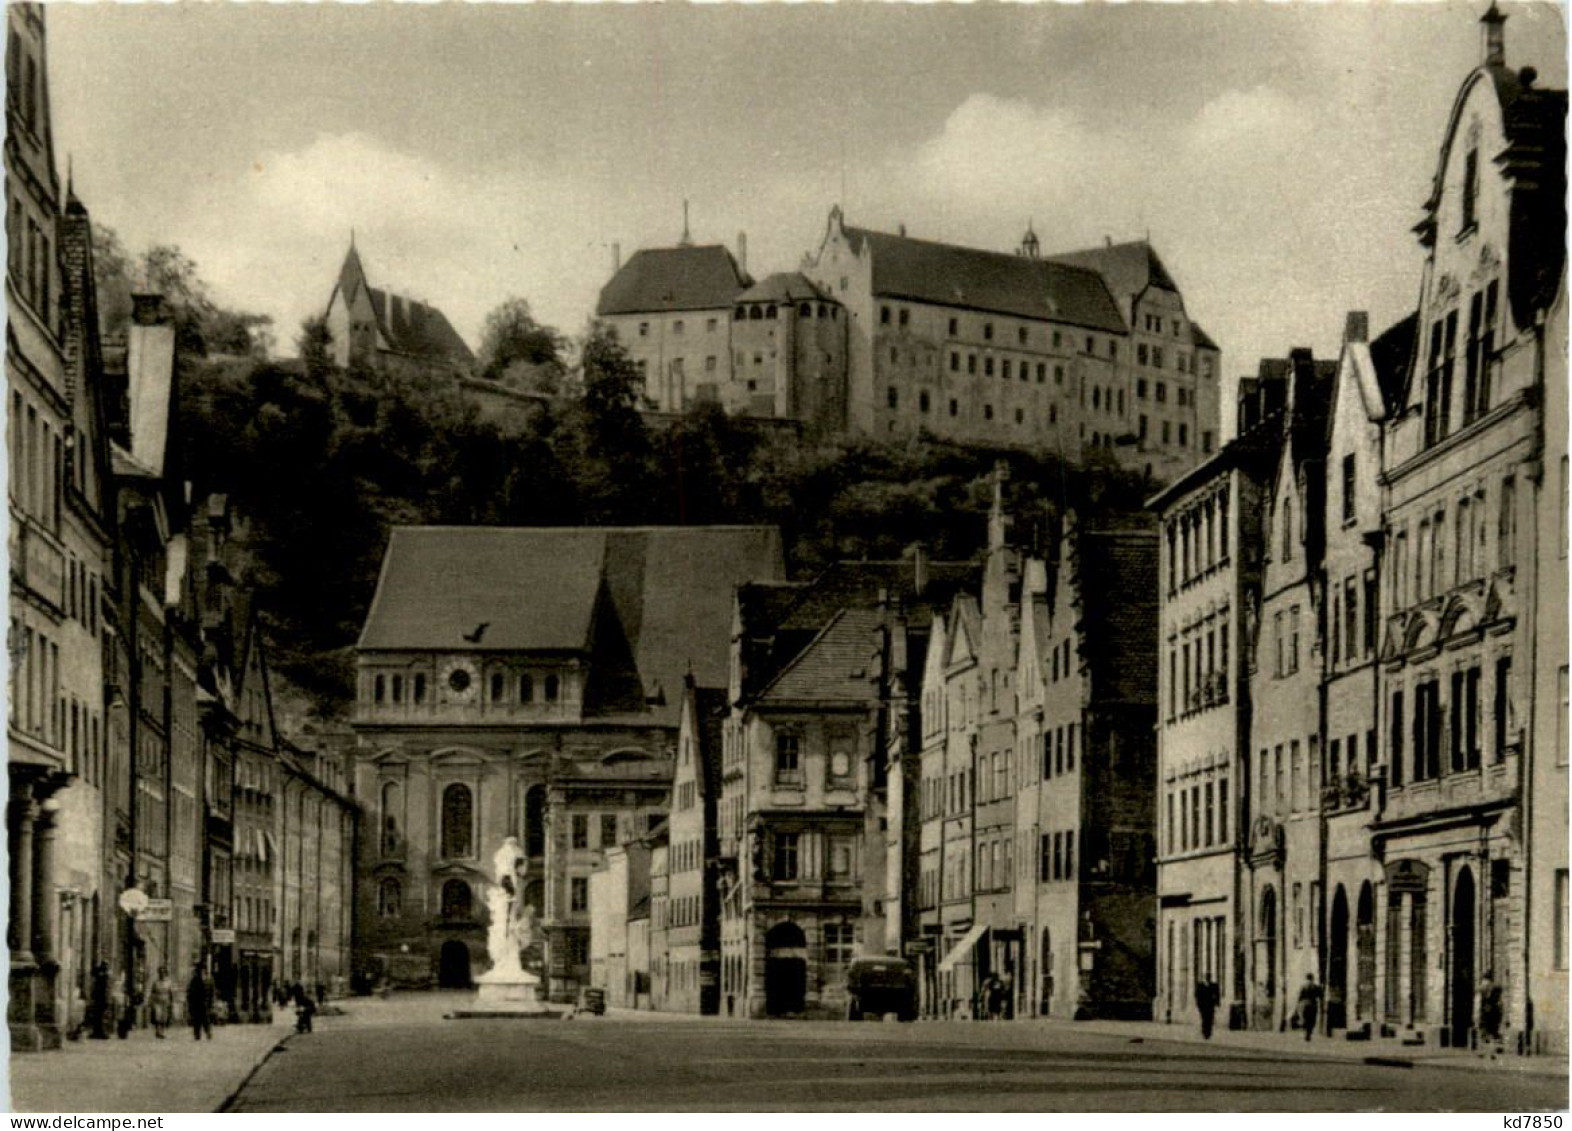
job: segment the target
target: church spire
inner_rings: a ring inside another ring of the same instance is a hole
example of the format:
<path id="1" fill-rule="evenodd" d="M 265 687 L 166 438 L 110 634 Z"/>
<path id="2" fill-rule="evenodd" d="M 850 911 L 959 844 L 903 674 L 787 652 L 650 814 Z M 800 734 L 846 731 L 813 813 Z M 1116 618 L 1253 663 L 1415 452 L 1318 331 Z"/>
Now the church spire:
<path id="1" fill-rule="evenodd" d="M 689 225 L 689 201 L 685 198 L 683 202 L 683 231 L 679 246 L 684 247 L 692 246 L 692 242 Z"/>
<path id="2" fill-rule="evenodd" d="M 1026 258 L 1035 259 L 1040 258 L 1040 245 L 1039 240 L 1034 230 L 1032 221 L 1029 219 L 1027 228 L 1018 250 L 1019 255 Z"/>

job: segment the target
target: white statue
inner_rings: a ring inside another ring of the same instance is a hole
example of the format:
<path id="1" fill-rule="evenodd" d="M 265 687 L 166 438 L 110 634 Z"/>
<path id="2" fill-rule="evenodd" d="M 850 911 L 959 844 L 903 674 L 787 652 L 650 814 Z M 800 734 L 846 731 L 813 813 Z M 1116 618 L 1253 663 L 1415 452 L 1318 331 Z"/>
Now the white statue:
<path id="1" fill-rule="evenodd" d="M 520 963 L 520 949 L 532 942 L 533 925 L 529 917 L 534 910 L 523 903 L 521 886 L 522 866 L 527 867 L 527 861 L 520 849 L 517 838 L 510 836 L 505 839 L 493 857 L 493 867 L 496 883 L 488 888 L 486 899 L 490 917 L 487 941 L 488 953 L 492 961 L 491 974 L 494 980 L 523 980 L 525 974 Z"/>

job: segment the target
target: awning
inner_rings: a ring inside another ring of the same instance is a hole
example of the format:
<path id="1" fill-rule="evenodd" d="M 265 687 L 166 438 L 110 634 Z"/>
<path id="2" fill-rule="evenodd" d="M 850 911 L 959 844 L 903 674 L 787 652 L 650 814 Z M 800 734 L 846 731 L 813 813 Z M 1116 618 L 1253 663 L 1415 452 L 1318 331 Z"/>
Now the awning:
<path id="1" fill-rule="evenodd" d="M 964 960 L 972 951 L 982 936 L 989 928 L 987 924 L 979 924 L 973 926 L 947 953 L 937 967 L 938 973 L 946 972 Z"/>

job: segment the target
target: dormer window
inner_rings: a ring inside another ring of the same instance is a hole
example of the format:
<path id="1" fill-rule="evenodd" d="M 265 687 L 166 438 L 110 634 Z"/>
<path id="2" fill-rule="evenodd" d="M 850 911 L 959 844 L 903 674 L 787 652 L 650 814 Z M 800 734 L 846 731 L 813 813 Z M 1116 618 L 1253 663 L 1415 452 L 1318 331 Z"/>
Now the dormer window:
<path id="1" fill-rule="evenodd" d="M 503 697 L 505 688 L 505 678 L 502 673 L 498 672 L 492 674 L 490 680 L 490 693 L 491 701 L 495 703 L 500 703 Z"/>
<path id="2" fill-rule="evenodd" d="M 544 685 L 544 697 L 546 702 L 556 702 L 559 697 L 559 681 L 557 675 L 549 675 L 545 678 Z"/>
<path id="3" fill-rule="evenodd" d="M 531 676 L 526 673 L 520 676 L 520 687 L 519 700 L 521 704 L 530 705 L 534 700 L 534 684 Z"/>

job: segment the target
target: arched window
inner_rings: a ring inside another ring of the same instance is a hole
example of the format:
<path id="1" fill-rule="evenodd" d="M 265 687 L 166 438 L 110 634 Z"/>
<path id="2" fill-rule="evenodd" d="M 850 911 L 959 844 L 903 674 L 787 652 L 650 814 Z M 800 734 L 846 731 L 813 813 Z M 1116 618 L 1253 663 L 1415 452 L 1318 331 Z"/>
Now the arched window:
<path id="1" fill-rule="evenodd" d="M 465 881 L 458 879 L 451 879 L 444 884 L 441 891 L 441 912 L 444 919 L 471 919 L 473 912 L 473 905 L 471 888 Z"/>
<path id="2" fill-rule="evenodd" d="M 758 320 L 762 319 L 763 315 L 762 309 L 756 305 L 749 308 L 749 316 L 750 320 Z"/>
<path id="3" fill-rule="evenodd" d="M 375 703 L 383 703 L 385 699 L 385 677 L 379 674 L 375 676 L 373 698 Z"/>
<path id="4" fill-rule="evenodd" d="M 442 795 L 442 823 L 441 842 L 442 856 L 449 859 L 464 858 L 472 855 L 472 841 L 473 802 L 470 790 L 467 786 L 455 783 L 447 786 Z"/>
<path id="5" fill-rule="evenodd" d="M 534 686 L 532 677 L 526 673 L 521 675 L 520 680 L 520 700 L 521 704 L 529 704 L 533 702 L 534 698 Z"/>
<path id="6" fill-rule="evenodd" d="M 812 304 L 804 302 L 799 306 L 799 316 L 803 318 L 812 318 Z"/>
<path id="7" fill-rule="evenodd" d="M 500 703 L 503 697 L 505 685 L 505 678 L 503 673 L 497 672 L 491 675 L 490 682 L 491 701 L 495 703 Z"/>
<path id="8" fill-rule="evenodd" d="M 392 678 L 392 701 L 400 704 L 403 700 L 403 695 L 404 683 L 402 675 L 395 674 Z"/>
<path id="9" fill-rule="evenodd" d="M 554 675 L 549 675 L 545 678 L 544 685 L 544 697 L 547 702 L 557 702 L 559 691 L 559 684 L 558 677 Z"/>
<path id="10" fill-rule="evenodd" d="M 768 305 L 764 314 L 766 319 L 773 320 L 777 318 L 777 309 L 775 305 Z"/>
<path id="11" fill-rule="evenodd" d="M 391 853 L 399 847 L 402 809 L 402 791 L 399 783 L 390 781 L 383 784 L 381 794 L 381 805 L 383 824 L 382 844 L 384 853 Z"/>

